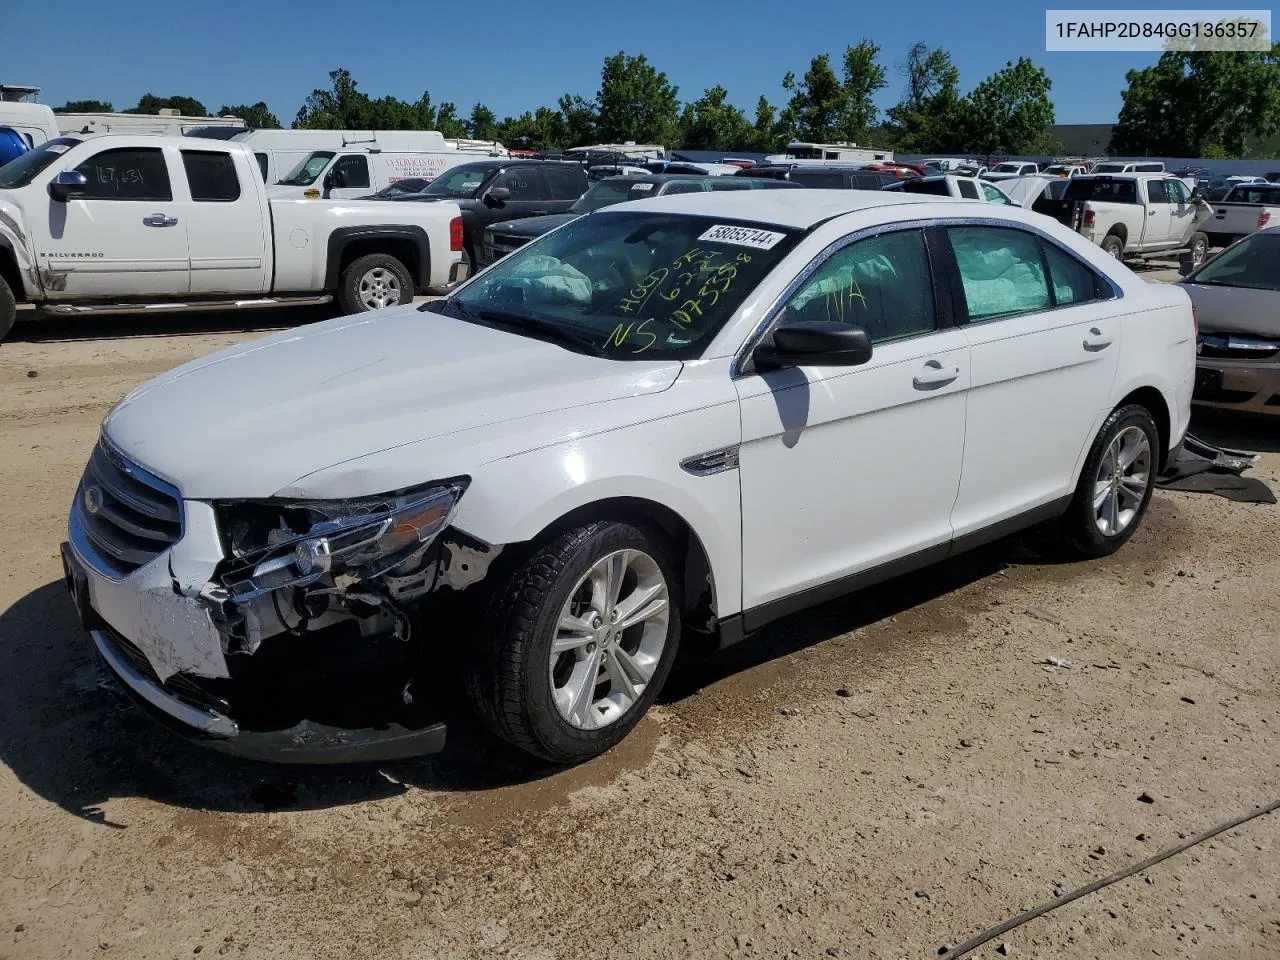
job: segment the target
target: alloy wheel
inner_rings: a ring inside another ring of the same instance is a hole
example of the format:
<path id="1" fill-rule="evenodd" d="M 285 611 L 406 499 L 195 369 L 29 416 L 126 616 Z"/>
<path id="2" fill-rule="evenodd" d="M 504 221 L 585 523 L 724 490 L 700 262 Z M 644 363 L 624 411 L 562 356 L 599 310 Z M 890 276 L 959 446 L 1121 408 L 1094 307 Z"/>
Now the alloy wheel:
<path id="1" fill-rule="evenodd" d="M 1137 426 L 1128 426 L 1112 439 L 1100 463 L 1095 481 L 1093 502 L 1097 527 L 1104 536 L 1114 537 L 1124 532 L 1134 521 L 1140 511 L 1152 480 L 1152 449 L 1146 433 Z"/>

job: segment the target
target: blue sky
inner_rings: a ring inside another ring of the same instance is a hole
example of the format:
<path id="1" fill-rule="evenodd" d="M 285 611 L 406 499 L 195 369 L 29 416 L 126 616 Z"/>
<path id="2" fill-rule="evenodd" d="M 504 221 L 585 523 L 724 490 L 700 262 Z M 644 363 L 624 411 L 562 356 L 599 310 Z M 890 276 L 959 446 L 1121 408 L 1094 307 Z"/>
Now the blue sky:
<path id="1" fill-rule="evenodd" d="M 194 96 L 213 112 L 221 105 L 265 100 L 287 126 L 311 89 L 326 85 L 329 69 L 347 67 L 365 92 L 414 100 L 426 89 L 436 103 L 452 99 L 464 116 L 478 99 L 502 116 L 554 103 L 561 93 L 595 94 L 602 58 L 616 52 L 643 53 L 679 87 L 682 99 L 694 99 L 708 86 L 723 84 L 734 102 L 750 111 L 761 93 L 777 105 L 785 100 L 780 81 L 788 68 L 801 75 L 813 55 L 828 51 L 837 65 L 844 47 L 865 36 L 878 42 L 892 81 L 880 98 L 882 107 L 898 101 L 902 85 L 899 67 L 910 44 L 917 40 L 951 51 L 965 90 L 1018 55 L 1027 55 L 1050 73 L 1058 123 L 1114 122 L 1126 69 L 1153 64 L 1156 53 L 1045 53 L 1043 5 L 938 2 L 854 4 L 845 0 L 697 2 L 663 0 L 637 5 L 528 0 L 385 5 L 316 0 L 308 2 L 221 0 L 217 3 L 134 0 L 107 6 L 87 0 L 0 0 L 0 81 L 39 84 L 44 102 L 57 106 L 69 99 L 105 99 L 120 109 L 132 106 L 143 93 Z"/>

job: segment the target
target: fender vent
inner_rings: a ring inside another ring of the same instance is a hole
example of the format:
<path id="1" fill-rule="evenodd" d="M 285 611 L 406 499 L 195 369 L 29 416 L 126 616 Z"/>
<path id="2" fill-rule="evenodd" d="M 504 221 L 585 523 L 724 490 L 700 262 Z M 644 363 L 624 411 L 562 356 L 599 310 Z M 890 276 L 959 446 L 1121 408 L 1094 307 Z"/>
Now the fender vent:
<path id="1" fill-rule="evenodd" d="M 739 449 L 737 445 L 685 458 L 680 464 L 682 469 L 694 476 L 707 476 L 733 469 L 737 469 L 739 464 Z"/>

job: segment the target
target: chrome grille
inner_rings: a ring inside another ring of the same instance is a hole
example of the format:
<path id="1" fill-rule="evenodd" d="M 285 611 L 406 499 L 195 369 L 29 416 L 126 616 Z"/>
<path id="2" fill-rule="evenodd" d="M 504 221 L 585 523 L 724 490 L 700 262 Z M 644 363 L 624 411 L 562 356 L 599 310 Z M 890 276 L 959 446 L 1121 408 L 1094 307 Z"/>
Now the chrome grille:
<path id="1" fill-rule="evenodd" d="M 492 241 L 492 251 L 495 259 L 501 258 L 528 243 L 532 238 L 519 236 L 503 235 L 494 235 Z"/>
<path id="2" fill-rule="evenodd" d="M 106 574 L 120 578 L 147 563 L 178 541 L 182 534 L 182 510 L 179 492 L 101 443 L 94 450 L 77 491 L 73 515 Z"/>

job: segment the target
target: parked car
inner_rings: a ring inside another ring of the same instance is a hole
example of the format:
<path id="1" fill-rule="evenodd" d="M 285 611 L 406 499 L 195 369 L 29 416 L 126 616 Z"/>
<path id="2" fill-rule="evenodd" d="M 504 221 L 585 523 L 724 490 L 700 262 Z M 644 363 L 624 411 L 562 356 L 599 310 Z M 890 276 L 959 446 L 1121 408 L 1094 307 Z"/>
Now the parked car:
<path id="1" fill-rule="evenodd" d="M 1240 184 L 1230 187 L 1221 200 L 1213 203 L 1213 216 L 1204 222 L 1204 230 L 1211 246 L 1227 246 L 1244 236 L 1275 223 L 1280 223 L 1280 183 L 1276 184 L 1261 181 Z"/>
<path id="2" fill-rule="evenodd" d="M 472 162 L 451 169 L 419 193 L 392 198 L 394 202 L 411 203 L 446 201 L 459 204 L 463 220 L 463 259 L 468 276 L 477 262 L 485 230 L 491 223 L 567 212 L 588 189 L 587 175 L 580 163 L 548 160 L 518 160 L 503 159 Z"/>
<path id="3" fill-rule="evenodd" d="M 0 125 L 0 167 L 30 151 L 31 146 L 23 135 L 10 127 Z"/>
<path id="4" fill-rule="evenodd" d="M 598 164 L 586 167 L 586 175 L 589 181 L 593 182 L 616 177 L 639 177 L 648 175 L 650 171 L 646 166 L 619 164 Z"/>
<path id="5" fill-rule="evenodd" d="M 416 208 L 361 201 L 302 203 L 268 199 L 251 152 L 239 143 L 201 138 L 106 134 L 83 139 L 65 136 L 48 142 L 0 168 L 0 337 L 7 333 L 15 319 L 15 298 L 64 314 L 240 309 L 336 300 L 347 313 L 411 302 L 416 291 L 461 280 L 462 218 L 456 203 Z"/>
<path id="6" fill-rule="evenodd" d="M 673 194 L 736 190 L 783 188 L 801 189 L 802 185 L 791 181 L 759 178 L 668 175 L 637 177 L 619 177 L 596 182 L 566 213 L 494 223 L 485 231 L 477 269 L 489 265 L 540 236 L 587 213 L 623 202 Z"/>
<path id="7" fill-rule="evenodd" d="M 420 193 L 429 185 L 433 178 L 411 177 L 407 177 L 398 179 L 375 193 L 363 199 L 382 199 Z"/>
<path id="8" fill-rule="evenodd" d="M 1059 177 L 1070 177 L 1084 174 L 1089 172 L 1088 166 L 1084 164 L 1051 164 L 1045 168 L 1042 172 L 1047 175 Z"/>
<path id="9" fill-rule="evenodd" d="M 1264 178 L 1269 182 L 1276 183 L 1280 182 L 1280 171 L 1274 171 L 1266 173 Z"/>
<path id="10" fill-rule="evenodd" d="M 1017 161 L 1006 161 L 997 164 L 982 175 L 985 180 L 997 181 L 1017 177 L 1033 175 L 1039 173 L 1039 165 L 1033 162 Z"/>
<path id="11" fill-rule="evenodd" d="M 900 191 L 904 193 L 941 196 L 963 199 L 983 200 L 1003 204 L 1013 204 L 1012 200 L 998 187 L 981 179 L 951 174 L 937 176 L 933 176 L 895 182 L 882 188 L 887 191 Z"/>
<path id="12" fill-rule="evenodd" d="M 897 173 L 866 170 L 862 166 L 807 164 L 770 164 L 740 170 L 733 176 L 787 180 L 812 189 L 839 189 L 878 190 L 885 185 L 900 182 Z"/>
<path id="13" fill-rule="evenodd" d="M 1109 255 L 1117 259 L 1186 256 L 1194 266 L 1204 261 L 1210 242 L 1199 226 L 1212 214 L 1212 206 L 1191 196 L 1191 191 L 1181 179 L 1163 174 L 1129 173 L 1125 174 L 1093 174 L 1071 178 L 1061 200 L 1044 202 L 1043 211 L 1096 243 Z"/>
<path id="14" fill-rule="evenodd" d="M 1165 173 L 1165 164 L 1160 161 L 1103 161 L 1094 165 L 1089 173 L 1095 174 L 1161 173 Z"/>
<path id="15" fill-rule="evenodd" d="M 137 388 L 109 412 L 70 511 L 65 578 L 95 647 L 116 678 L 172 726 L 222 751 L 289 760 L 379 760 L 440 750 L 446 732 L 425 680 L 465 690 L 495 733 L 535 756 L 565 764 L 593 757 L 620 741 L 661 693 L 686 630 L 724 646 L 791 612 L 1031 526 L 1047 524 L 1075 556 L 1100 557 L 1121 548 L 1142 522 L 1158 472 L 1185 435 L 1195 364 L 1192 309 L 1183 288 L 1143 281 L 1067 228 L 1017 208 L 878 192 L 744 190 L 668 196 L 595 211 L 520 249 L 442 300 L 289 330 L 207 356 Z"/>
<path id="16" fill-rule="evenodd" d="M 1204 406 L 1280 417 L 1280 228 L 1270 227 L 1247 236 L 1204 265 L 1185 276 L 1181 284 L 1190 296 L 1198 317 L 1198 354 L 1194 401 Z"/>

